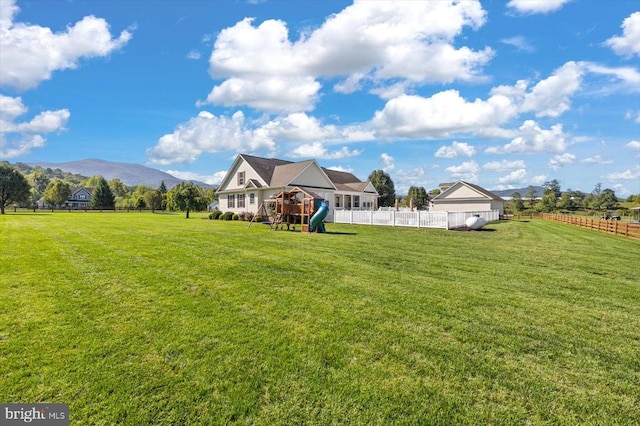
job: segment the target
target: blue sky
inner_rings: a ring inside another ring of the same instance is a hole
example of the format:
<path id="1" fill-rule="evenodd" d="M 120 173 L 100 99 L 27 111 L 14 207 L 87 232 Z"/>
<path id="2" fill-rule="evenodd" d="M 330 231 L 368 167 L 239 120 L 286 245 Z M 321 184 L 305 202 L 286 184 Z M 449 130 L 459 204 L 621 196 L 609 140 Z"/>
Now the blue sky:
<path id="1" fill-rule="evenodd" d="M 463 179 L 493 189 L 524 187 L 555 179 L 566 189 L 591 192 L 597 183 L 623 197 L 640 192 L 640 9 L 638 1 L 615 0 L 405 1 L 306 1 L 286 0 L 220 1 L 160 0 L 24 1 L 0 0 L 0 160 L 61 162 L 92 158 L 149 165 L 180 177 L 218 183 L 238 152 L 297 161 L 314 157 L 323 166 L 352 172 L 363 180 L 376 168 L 389 172 L 400 194 L 411 185 L 434 189 L 439 183 Z"/>

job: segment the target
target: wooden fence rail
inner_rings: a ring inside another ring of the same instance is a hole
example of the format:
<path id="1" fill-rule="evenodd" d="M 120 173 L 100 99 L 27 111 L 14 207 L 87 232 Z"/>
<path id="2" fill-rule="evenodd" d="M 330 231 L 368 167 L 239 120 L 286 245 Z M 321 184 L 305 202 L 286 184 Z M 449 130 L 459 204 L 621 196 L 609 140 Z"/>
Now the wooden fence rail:
<path id="1" fill-rule="evenodd" d="M 541 214 L 543 219 L 556 221 L 575 225 L 584 228 L 613 234 L 635 239 L 640 239 L 640 223 L 632 223 L 622 222 L 615 220 L 604 220 L 560 214 Z"/>

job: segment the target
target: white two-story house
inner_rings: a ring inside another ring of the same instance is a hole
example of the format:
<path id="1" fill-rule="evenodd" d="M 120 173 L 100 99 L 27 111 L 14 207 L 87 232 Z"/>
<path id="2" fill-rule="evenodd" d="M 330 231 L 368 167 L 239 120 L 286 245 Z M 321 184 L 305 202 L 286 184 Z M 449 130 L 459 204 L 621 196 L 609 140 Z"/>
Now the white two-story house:
<path id="1" fill-rule="evenodd" d="M 295 187 L 302 188 L 323 198 L 329 205 L 329 214 L 325 220 L 333 221 L 333 210 L 338 209 L 362 209 L 373 210 L 377 208 L 378 193 L 371 183 L 361 181 L 350 173 L 323 168 L 314 160 L 292 162 L 284 160 L 263 158 L 239 153 L 218 188 L 219 208 L 222 212 L 230 211 L 238 213 L 243 212 L 257 213 L 263 202 L 283 191 L 289 191 Z"/>

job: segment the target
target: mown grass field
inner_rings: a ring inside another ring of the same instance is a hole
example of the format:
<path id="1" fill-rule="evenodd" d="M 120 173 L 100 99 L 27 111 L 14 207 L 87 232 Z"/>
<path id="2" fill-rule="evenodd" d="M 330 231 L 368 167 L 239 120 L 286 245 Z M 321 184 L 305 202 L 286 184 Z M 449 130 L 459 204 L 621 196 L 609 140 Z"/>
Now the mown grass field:
<path id="1" fill-rule="evenodd" d="M 638 424 L 640 417 L 640 242 L 541 220 L 508 221 L 488 225 L 483 232 L 468 232 L 327 224 L 327 235 L 268 230 L 265 225 L 205 220 L 202 214 L 187 220 L 179 214 L 42 212 L 0 215 L 0 402 L 35 402 L 70 403 L 71 424 L 487 424 Z"/>

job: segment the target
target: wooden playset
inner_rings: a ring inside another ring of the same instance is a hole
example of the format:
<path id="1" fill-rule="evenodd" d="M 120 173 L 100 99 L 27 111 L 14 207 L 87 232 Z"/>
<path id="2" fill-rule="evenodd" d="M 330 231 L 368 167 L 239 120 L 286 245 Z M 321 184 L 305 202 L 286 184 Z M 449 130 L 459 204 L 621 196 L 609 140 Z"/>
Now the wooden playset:
<path id="1" fill-rule="evenodd" d="M 254 217 L 259 216 L 267 220 L 272 230 L 284 229 L 284 225 L 289 230 L 295 230 L 296 226 L 299 226 L 302 232 L 324 231 L 324 226 L 319 227 L 312 224 L 312 218 L 319 210 L 324 201 L 320 196 L 302 188 L 296 187 L 289 191 L 284 191 L 279 193 L 272 198 L 264 201 Z M 319 222 L 325 217 L 323 216 Z"/>

